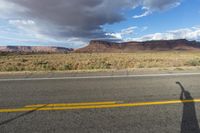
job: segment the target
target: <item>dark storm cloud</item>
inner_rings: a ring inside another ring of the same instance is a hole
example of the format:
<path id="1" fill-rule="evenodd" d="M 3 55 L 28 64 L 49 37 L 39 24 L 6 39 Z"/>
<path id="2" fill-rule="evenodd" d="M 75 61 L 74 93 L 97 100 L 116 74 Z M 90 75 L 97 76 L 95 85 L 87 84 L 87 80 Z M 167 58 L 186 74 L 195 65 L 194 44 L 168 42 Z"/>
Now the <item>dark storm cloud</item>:
<path id="1" fill-rule="evenodd" d="M 26 9 L 23 13 L 21 11 L 20 14 L 24 19 L 28 19 L 32 20 L 36 22 L 40 30 L 37 30 L 42 34 L 51 36 L 62 37 L 69 37 L 92 38 L 101 38 L 106 37 L 104 32 L 101 27 L 106 24 L 111 24 L 119 22 L 124 20 L 124 15 L 121 10 L 129 8 L 130 9 L 139 6 L 143 6 L 149 8 L 149 10 L 154 9 L 152 10 L 162 9 L 166 8 L 175 4 L 181 0 L 7 0 Z"/>
<path id="2" fill-rule="evenodd" d="M 52 27 L 52 28 L 56 28 L 58 33 L 54 33 L 55 34 L 59 34 L 57 35 L 62 36 L 85 37 L 103 37 L 104 35 L 101 26 L 105 24 L 112 24 L 116 22 L 118 22 L 124 19 L 122 14 L 120 13 L 121 7 L 130 6 L 128 5 L 129 1 L 127 0 L 117 0 L 114 2 L 110 0 L 9 0 L 19 5 L 28 9 L 23 15 L 30 19 L 32 19 L 38 23 L 43 23 L 47 22 L 56 27 Z M 45 31 L 40 31 L 48 34 L 52 34 L 52 33 L 48 33 L 48 30 L 43 30 Z M 42 26 L 45 27 L 45 25 Z"/>

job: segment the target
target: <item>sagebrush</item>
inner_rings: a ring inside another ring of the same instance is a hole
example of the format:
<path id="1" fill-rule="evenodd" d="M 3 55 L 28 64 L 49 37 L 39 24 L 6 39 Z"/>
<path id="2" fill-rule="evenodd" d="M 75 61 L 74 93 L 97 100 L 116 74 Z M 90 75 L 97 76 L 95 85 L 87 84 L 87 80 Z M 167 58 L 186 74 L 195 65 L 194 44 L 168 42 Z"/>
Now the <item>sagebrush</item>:
<path id="1" fill-rule="evenodd" d="M 86 53 L 80 53 L 58 54 L 51 54 L 17 55 L 12 55 L 0 56 L 0 71 L 57 71 L 76 70 L 109 69 L 116 69 L 139 68 L 162 68 L 171 67 L 194 66 L 200 66 L 200 52 L 195 52 L 174 51 L 170 52 L 148 52 L 126 53 L 90 53 L 92 54 Z"/>

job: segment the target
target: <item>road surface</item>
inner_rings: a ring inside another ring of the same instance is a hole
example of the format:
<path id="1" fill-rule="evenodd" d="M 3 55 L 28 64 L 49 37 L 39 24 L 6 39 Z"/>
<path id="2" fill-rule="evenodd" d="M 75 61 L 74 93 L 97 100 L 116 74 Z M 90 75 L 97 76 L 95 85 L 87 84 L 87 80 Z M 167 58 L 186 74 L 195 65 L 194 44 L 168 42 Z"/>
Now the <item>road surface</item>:
<path id="1" fill-rule="evenodd" d="M 0 132 L 5 133 L 77 133 L 130 133 L 200 133 L 199 127 L 200 115 L 200 74 L 196 73 L 197 74 L 166 74 L 146 75 L 114 76 L 78 77 L 34 78 L 6 79 L 0 78 Z"/>

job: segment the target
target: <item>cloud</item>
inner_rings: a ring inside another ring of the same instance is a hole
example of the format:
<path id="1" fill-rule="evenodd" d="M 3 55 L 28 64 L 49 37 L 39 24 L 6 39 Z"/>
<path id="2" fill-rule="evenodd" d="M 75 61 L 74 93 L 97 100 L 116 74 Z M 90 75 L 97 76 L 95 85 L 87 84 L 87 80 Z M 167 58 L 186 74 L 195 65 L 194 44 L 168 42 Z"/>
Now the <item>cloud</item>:
<path id="1" fill-rule="evenodd" d="M 179 6 L 181 4 L 181 0 L 143 0 L 139 1 L 139 0 L 138 1 L 136 0 L 138 3 L 137 2 L 138 6 L 142 6 L 142 10 L 144 10 L 144 13 L 143 13 L 139 15 L 134 15 L 133 18 L 139 18 L 144 17 L 151 14 L 156 11 L 160 11 L 165 10 Z"/>
<path id="2" fill-rule="evenodd" d="M 7 0 L 15 4 L 28 10 L 19 14 L 25 19 L 30 19 L 36 22 L 41 30 L 39 31 L 50 36 L 59 37 L 72 37 L 95 38 L 99 38 L 105 37 L 104 32 L 100 26 L 107 24 L 112 24 L 124 20 L 124 17 L 120 11 L 124 8 L 131 8 L 130 0 L 117 0 L 114 2 L 111 0 L 85 0 L 80 2 L 80 0 L 30 0 L 24 1 L 26 0 Z M 57 30 L 50 30 L 49 27 Z"/>
<path id="3" fill-rule="evenodd" d="M 144 7 L 141 9 L 146 11 L 145 12 L 139 15 L 134 15 L 133 18 L 141 18 L 149 15 L 152 14 L 152 11 L 148 9 L 145 7 Z"/>
<path id="4" fill-rule="evenodd" d="M 131 40 L 137 41 L 141 41 L 156 40 L 167 40 L 178 39 L 182 39 L 195 40 L 200 41 L 200 27 L 194 27 L 190 28 L 186 28 L 175 30 L 173 30 L 161 33 L 158 33 L 146 35 L 138 38 L 129 38 L 129 42 Z"/>
<path id="5" fill-rule="evenodd" d="M 12 2 L 10 2 L 6 0 L 1 0 L 0 3 L 0 18 L 7 19 L 9 19 L 11 17 L 15 17 L 17 16 L 13 15 L 13 11 L 15 14 L 20 14 L 20 13 L 28 11 L 23 7 L 20 7 L 22 6 L 16 4 Z"/>
<path id="6" fill-rule="evenodd" d="M 174 5 L 178 3 L 181 0 L 115 0 L 115 2 L 112 0 L 85 0 L 80 2 L 80 0 L 6 0 L 13 7 L 9 10 L 13 10 L 20 9 L 18 10 L 24 9 L 23 11 L 19 11 L 21 16 L 25 19 L 30 19 L 38 23 L 47 23 L 47 25 L 57 29 L 56 33 L 51 34 L 52 30 L 46 30 L 46 28 L 50 28 L 44 25 L 40 25 L 41 31 L 48 35 L 68 37 L 85 37 L 92 38 L 105 37 L 101 26 L 107 24 L 112 24 L 124 20 L 124 16 L 120 11 L 125 8 L 130 8 L 140 6 L 140 5 L 144 7 L 144 9 L 154 10 L 158 10 L 165 9 Z M 14 6 L 22 7 L 20 8 L 14 8 Z M 5 3 L 5 0 L 2 0 L 1 2 Z"/>
<path id="7" fill-rule="evenodd" d="M 148 9 L 153 10 L 163 10 L 175 7 L 179 5 L 180 5 L 181 0 L 143 0 L 143 4 L 142 5 Z"/>
<path id="8" fill-rule="evenodd" d="M 40 39 L 45 37 L 50 39 L 54 38 L 56 40 L 70 40 L 71 38 L 75 38 L 82 39 L 84 42 L 91 39 L 105 38 L 109 38 L 115 34 L 119 39 L 124 33 L 129 31 L 123 31 L 119 34 L 115 33 L 111 34 L 106 34 L 106 31 L 103 30 L 103 26 L 107 24 L 112 24 L 120 22 L 125 20 L 125 14 L 122 12 L 126 9 L 131 9 L 134 11 L 135 8 L 140 6 L 145 10 L 144 14 L 140 15 L 136 15 L 135 18 L 146 16 L 157 10 L 163 10 L 177 6 L 181 0 L 115 0 L 113 3 L 113 0 L 0 0 L 0 18 L 8 20 L 10 24 L 15 26 L 19 29 L 24 31 L 37 37 Z"/>
<path id="9" fill-rule="evenodd" d="M 128 36 L 134 34 L 135 29 L 139 28 L 135 26 L 132 27 L 129 27 L 121 30 L 120 32 L 110 33 L 106 33 L 106 35 L 108 35 L 117 39 L 123 40 L 125 36 Z"/>
<path id="10" fill-rule="evenodd" d="M 49 37 L 44 34 L 41 34 L 40 28 L 39 27 L 35 21 L 31 20 L 24 20 L 20 19 L 16 19 L 14 20 L 9 20 L 9 24 L 13 25 L 14 26 L 18 29 L 23 31 L 27 34 L 31 34 L 29 35 L 36 37 L 34 38 L 43 39 L 48 39 Z"/>

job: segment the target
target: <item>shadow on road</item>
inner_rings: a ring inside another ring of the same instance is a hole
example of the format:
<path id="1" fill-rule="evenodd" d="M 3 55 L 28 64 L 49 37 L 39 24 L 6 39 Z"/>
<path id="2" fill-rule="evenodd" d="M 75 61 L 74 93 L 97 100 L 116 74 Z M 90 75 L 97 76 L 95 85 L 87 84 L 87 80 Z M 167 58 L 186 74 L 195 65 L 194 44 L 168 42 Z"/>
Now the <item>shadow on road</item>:
<path id="1" fill-rule="evenodd" d="M 180 99 L 183 103 L 183 111 L 181 127 L 181 133 L 200 133 L 200 131 L 197 118 L 196 113 L 195 106 L 195 102 L 193 101 L 193 97 L 191 95 L 189 91 L 185 90 L 185 89 L 181 83 L 180 82 L 176 82 L 176 84 L 178 84 L 180 86 L 181 90 Z M 189 102 L 185 101 L 184 103 L 184 100 L 192 100 Z"/>
<path id="2" fill-rule="evenodd" d="M 0 122 L 0 126 L 7 124 L 13 121 L 25 116 L 30 114 L 42 108 L 43 108 L 49 104 L 42 106 L 34 109 L 34 110 L 29 111 L 16 116 L 7 120 Z"/>

